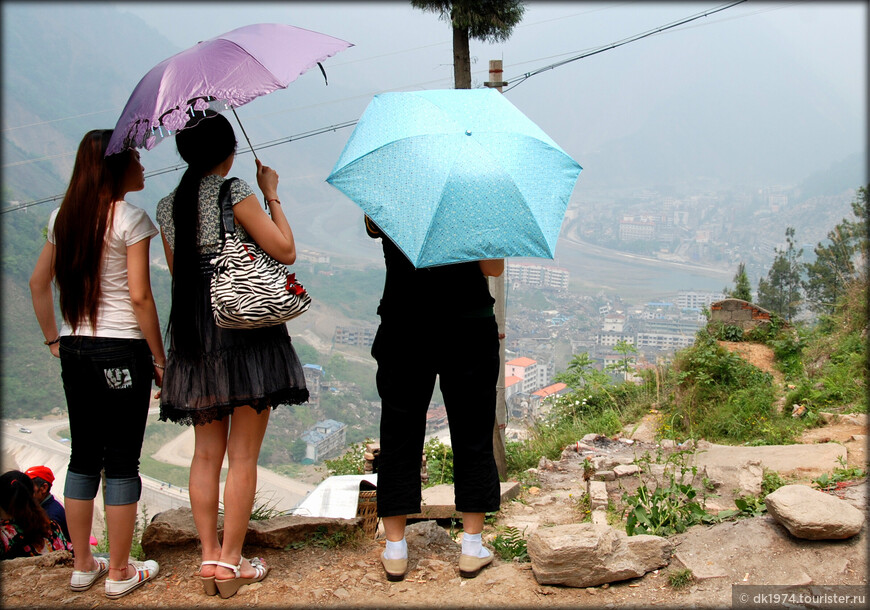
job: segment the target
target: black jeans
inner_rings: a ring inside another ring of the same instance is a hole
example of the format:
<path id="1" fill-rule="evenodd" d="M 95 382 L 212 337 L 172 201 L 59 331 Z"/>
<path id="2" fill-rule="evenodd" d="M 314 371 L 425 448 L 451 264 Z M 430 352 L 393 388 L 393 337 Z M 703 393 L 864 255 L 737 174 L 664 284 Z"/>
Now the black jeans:
<path id="1" fill-rule="evenodd" d="M 106 505 L 123 505 L 137 502 L 142 492 L 138 469 L 148 411 L 153 377 L 153 368 L 150 350 L 145 339 L 124 339 L 93 337 L 62 337 L 60 343 L 61 370 L 70 421 L 71 452 L 64 492 L 65 497 L 84 500 L 95 498 L 103 469 L 106 475 Z"/>
<path id="2" fill-rule="evenodd" d="M 377 502 L 379 518 L 418 513 L 421 509 L 421 459 L 425 436 L 426 414 L 438 375 L 447 413 L 454 459 L 454 485 L 456 510 L 460 512 L 495 512 L 500 506 L 500 484 L 492 447 L 497 382 L 500 364 L 498 330 L 495 318 L 490 316 L 432 323 L 430 320 L 382 321 L 372 347 L 372 355 L 378 363 L 376 381 L 382 404 Z"/>

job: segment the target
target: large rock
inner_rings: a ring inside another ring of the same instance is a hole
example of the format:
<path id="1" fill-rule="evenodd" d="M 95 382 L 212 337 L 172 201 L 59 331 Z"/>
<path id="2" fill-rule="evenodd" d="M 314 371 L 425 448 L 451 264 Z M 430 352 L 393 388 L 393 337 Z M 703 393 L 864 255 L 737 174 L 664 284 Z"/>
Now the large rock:
<path id="1" fill-rule="evenodd" d="M 574 587 L 589 587 L 639 577 L 647 572 L 667 565 L 672 551 L 672 544 L 665 538 L 648 535 L 630 536 L 607 525 L 585 523 L 558 526 L 539 529 L 529 537 L 527 547 L 536 580 L 541 584 L 563 585 Z"/>
<path id="2" fill-rule="evenodd" d="M 859 533 L 863 527 L 864 515 L 862 511 L 843 500 L 804 485 L 785 485 L 767 496 L 765 502 L 769 514 L 795 537 L 812 540 L 843 539 L 849 538 Z"/>
<path id="3" fill-rule="evenodd" d="M 346 519 L 291 515 L 250 522 L 244 543 L 256 546 L 283 549 L 290 543 L 304 541 L 319 531 L 329 536 L 340 530 L 354 530 L 362 527 L 362 518 Z M 190 508 L 179 508 L 162 512 L 155 516 L 144 532 L 142 538 L 142 546 L 147 556 L 152 557 L 156 553 L 171 547 L 197 546 L 200 542 Z M 220 515 L 218 521 L 218 532 L 222 535 L 223 519 Z"/>

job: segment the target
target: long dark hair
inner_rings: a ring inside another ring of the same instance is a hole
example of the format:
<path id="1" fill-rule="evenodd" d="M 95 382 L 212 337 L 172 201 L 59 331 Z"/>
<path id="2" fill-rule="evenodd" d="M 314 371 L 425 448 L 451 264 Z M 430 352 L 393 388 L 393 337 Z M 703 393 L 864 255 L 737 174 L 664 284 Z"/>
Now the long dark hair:
<path id="1" fill-rule="evenodd" d="M 104 157 L 113 130 L 92 130 L 85 135 L 79 146 L 70 182 L 56 218 L 54 232 L 56 250 L 55 273 L 62 316 L 74 330 L 86 320 L 92 327 L 96 327 L 101 289 L 100 272 L 107 228 L 111 223 L 113 203 L 121 198 L 124 178 L 133 157 L 130 151 Z"/>
<path id="2" fill-rule="evenodd" d="M 214 111 L 206 111 L 204 116 L 200 114 L 189 120 L 185 128 L 176 133 L 176 143 L 180 156 L 188 165 L 175 192 L 173 203 L 173 221 L 175 232 L 173 259 L 172 300 L 167 333 L 171 333 L 173 350 L 181 356 L 195 354 L 200 348 L 201 340 L 198 332 L 205 309 L 203 302 L 205 294 L 203 284 L 205 279 L 200 270 L 197 234 L 199 223 L 199 190 L 202 179 L 216 167 L 234 153 L 237 143 L 232 126 L 226 118 Z"/>
<path id="3" fill-rule="evenodd" d="M 36 547 L 41 547 L 43 538 L 51 536 L 51 526 L 49 517 L 33 497 L 34 487 L 33 483 L 29 476 L 19 470 L 13 470 L 0 475 L 0 506 L 4 511 L 20 529 L 26 543 Z"/>

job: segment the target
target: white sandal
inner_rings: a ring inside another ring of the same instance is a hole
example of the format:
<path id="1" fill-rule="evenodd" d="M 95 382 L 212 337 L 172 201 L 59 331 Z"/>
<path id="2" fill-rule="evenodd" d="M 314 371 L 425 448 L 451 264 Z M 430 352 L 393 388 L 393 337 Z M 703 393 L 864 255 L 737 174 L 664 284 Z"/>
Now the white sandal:
<path id="1" fill-rule="evenodd" d="M 205 594 L 211 596 L 217 595 L 218 591 L 215 583 L 215 579 L 214 575 L 207 577 L 199 575 L 201 580 Z M 206 560 L 201 562 L 200 573 L 202 569 L 202 566 L 211 565 L 220 565 L 220 561 L 210 560 Z"/>
<path id="2" fill-rule="evenodd" d="M 214 564 L 228 569 L 234 571 L 234 578 L 228 579 L 219 579 L 215 578 L 214 582 L 221 597 L 225 599 L 233 596 L 242 586 L 251 584 L 262 581 L 269 572 L 269 568 L 265 564 L 261 558 L 253 558 L 248 560 L 251 566 L 256 572 L 256 576 L 249 578 L 243 578 L 240 576 L 241 564 L 245 559 L 241 558 L 238 565 L 234 565 L 219 561 Z"/>

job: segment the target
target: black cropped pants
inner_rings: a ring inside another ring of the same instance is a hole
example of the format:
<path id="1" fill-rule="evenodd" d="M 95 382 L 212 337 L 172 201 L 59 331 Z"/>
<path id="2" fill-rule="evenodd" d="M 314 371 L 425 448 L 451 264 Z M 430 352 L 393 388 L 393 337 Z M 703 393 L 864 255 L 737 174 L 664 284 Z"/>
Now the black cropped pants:
<path id="1" fill-rule="evenodd" d="M 456 511 L 482 513 L 498 511 L 500 504 L 500 484 L 492 446 L 495 417 L 496 388 L 500 363 L 498 329 L 495 317 L 489 316 L 432 323 L 428 320 L 382 320 L 372 347 L 372 354 L 378 365 L 376 380 L 382 403 L 377 501 L 378 517 L 386 517 L 418 513 L 421 509 L 421 459 L 425 436 L 426 416 L 437 375 L 446 408 L 454 459 L 454 485 Z"/>

